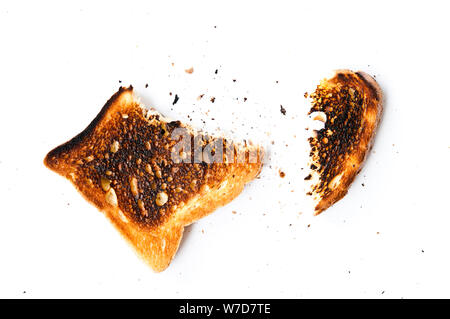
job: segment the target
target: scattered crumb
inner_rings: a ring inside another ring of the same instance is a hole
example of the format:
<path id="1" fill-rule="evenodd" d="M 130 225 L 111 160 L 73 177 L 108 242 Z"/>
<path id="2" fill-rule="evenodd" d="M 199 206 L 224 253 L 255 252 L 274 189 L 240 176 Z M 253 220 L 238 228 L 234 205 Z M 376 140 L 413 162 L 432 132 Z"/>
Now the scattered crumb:
<path id="1" fill-rule="evenodd" d="M 236 211 L 232 211 L 232 214 L 237 214 L 237 212 Z"/>
<path id="2" fill-rule="evenodd" d="M 245 97 L 243 99 L 245 103 L 247 101 L 247 97 Z"/>
<path id="3" fill-rule="evenodd" d="M 122 83 L 121 79 L 120 81 L 119 79 L 119 83 Z"/>
<path id="4" fill-rule="evenodd" d="M 215 97 L 211 97 L 210 101 L 213 103 L 215 102 Z"/>
<path id="5" fill-rule="evenodd" d="M 310 174 L 303 179 L 305 180 L 310 180 L 312 177 L 312 175 Z"/>
<path id="6" fill-rule="evenodd" d="M 218 73 L 218 69 L 216 69 L 214 73 L 217 75 Z"/>
<path id="7" fill-rule="evenodd" d="M 149 83 L 145 84 L 145 88 L 148 88 L 149 85 L 147 84 Z"/>
<path id="8" fill-rule="evenodd" d="M 280 177 L 283 178 L 285 177 L 285 173 L 284 172 L 280 170 L 279 173 Z"/>
<path id="9" fill-rule="evenodd" d="M 309 224 L 307 226 L 309 229 L 311 225 Z"/>
<path id="10" fill-rule="evenodd" d="M 192 67 L 188 69 L 185 69 L 185 72 L 189 74 L 192 74 L 194 72 L 194 68 Z"/>
<path id="11" fill-rule="evenodd" d="M 173 102 L 172 105 L 174 105 L 178 102 L 179 98 L 177 94 L 175 94 L 175 97 Z"/>
<path id="12" fill-rule="evenodd" d="M 280 106 L 280 112 L 284 115 L 286 115 L 286 110 L 281 104 Z"/>
<path id="13" fill-rule="evenodd" d="M 304 95 L 305 98 L 309 97 L 308 96 L 308 92 L 305 92 Z"/>
<path id="14" fill-rule="evenodd" d="M 362 184 L 363 188 L 365 185 L 363 182 Z"/>
<path id="15" fill-rule="evenodd" d="M 200 94 L 197 98 L 197 100 L 201 100 L 204 96 L 204 94 Z"/>

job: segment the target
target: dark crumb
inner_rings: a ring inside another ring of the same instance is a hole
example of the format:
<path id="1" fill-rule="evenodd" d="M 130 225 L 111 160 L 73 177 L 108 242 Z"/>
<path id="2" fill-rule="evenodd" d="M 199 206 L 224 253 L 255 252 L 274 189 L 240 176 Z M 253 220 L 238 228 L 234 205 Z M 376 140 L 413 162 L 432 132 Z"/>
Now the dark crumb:
<path id="1" fill-rule="evenodd" d="M 307 226 L 309 229 L 311 225 L 309 224 Z"/>
<path id="2" fill-rule="evenodd" d="M 172 92 L 169 92 L 169 95 L 172 96 Z"/>
<path id="3" fill-rule="evenodd" d="M 245 97 L 243 99 L 245 103 L 247 100 L 247 98 Z"/>
<path id="4" fill-rule="evenodd" d="M 145 84 L 145 88 L 148 88 L 148 84 Z"/>
<path id="5" fill-rule="evenodd" d="M 26 294 L 26 291 L 23 291 L 23 294 Z"/>
<path id="6" fill-rule="evenodd" d="M 381 234 L 379 233 L 381 232 L 376 232 L 377 235 Z"/>
<path id="7" fill-rule="evenodd" d="M 312 192 L 307 192 L 306 195 L 311 196 L 312 196 Z"/>
<path id="8" fill-rule="evenodd" d="M 217 28 L 217 26 L 214 26 L 214 28 Z"/>
<path id="9" fill-rule="evenodd" d="M 286 115 L 286 110 L 281 104 L 280 106 L 280 112 L 284 115 Z"/>
<path id="10" fill-rule="evenodd" d="M 280 82 L 277 80 L 274 82 L 278 84 Z"/>
<path id="11" fill-rule="evenodd" d="M 385 292 L 386 291 L 382 291 L 381 294 L 384 294 Z"/>
<path id="12" fill-rule="evenodd" d="M 362 184 L 363 188 L 365 185 L 363 182 Z"/>
<path id="13" fill-rule="evenodd" d="M 421 252 L 424 253 L 424 250 L 422 248 Z"/>
<path id="14" fill-rule="evenodd" d="M 231 80 L 234 82 L 236 82 L 236 79 Z"/>
<path id="15" fill-rule="evenodd" d="M 175 94 L 175 97 L 173 102 L 172 105 L 174 105 L 178 102 L 179 98 L 177 94 Z"/>
<path id="16" fill-rule="evenodd" d="M 293 224 L 289 224 L 289 227 L 293 226 L 291 225 Z"/>
<path id="17" fill-rule="evenodd" d="M 198 100 L 202 99 L 204 96 L 204 94 L 202 94 L 198 96 L 197 99 Z"/>
<path id="18" fill-rule="evenodd" d="M 282 171 L 279 171 L 279 174 L 281 178 L 284 178 L 286 174 Z"/>
<path id="19" fill-rule="evenodd" d="M 215 97 L 211 97 L 210 101 L 213 103 L 215 102 Z"/>
<path id="20" fill-rule="evenodd" d="M 120 81 L 119 79 L 119 83 L 122 83 L 121 79 Z"/>
<path id="21" fill-rule="evenodd" d="M 304 95 L 305 98 L 309 97 L 308 96 L 308 92 L 305 92 Z"/>
<path id="22" fill-rule="evenodd" d="M 218 73 L 218 69 L 216 69 L 214 73 L 217 75 Z"/>
<path id="23" fill-rule="evenodd" d="M 305 180 L 310 180 L 312 177 L 312 175 L 310 174 L 303 179 Z"/>

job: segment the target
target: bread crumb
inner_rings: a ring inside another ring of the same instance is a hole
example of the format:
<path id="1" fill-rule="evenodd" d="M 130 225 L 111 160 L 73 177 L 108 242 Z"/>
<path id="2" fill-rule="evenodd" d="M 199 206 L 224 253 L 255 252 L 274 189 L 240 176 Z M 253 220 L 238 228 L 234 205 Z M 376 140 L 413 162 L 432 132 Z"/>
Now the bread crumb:
<path id="1" fill-rule="evenodd" d="M 179 98 L 177 94 L 175 94 L 175 97 L 173 102 L 172 105 L 174 105 L 178 102 Z"/>
<path id="2" fill-rule="evenodd" d="M 188 69 L 185 69 L 185 72 L 189 74 L 192 74 L 194 72 L 194 68 L 192 67 Z"/>

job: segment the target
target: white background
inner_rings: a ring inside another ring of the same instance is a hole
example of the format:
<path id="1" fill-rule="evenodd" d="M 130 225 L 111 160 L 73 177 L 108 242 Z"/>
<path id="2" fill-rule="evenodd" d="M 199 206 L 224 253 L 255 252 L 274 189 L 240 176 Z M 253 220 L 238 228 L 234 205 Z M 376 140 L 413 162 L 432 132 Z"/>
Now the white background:
<path id="1" fill-rule="evenodd" d="M 381 1 L 372 2 L 320 1 L 301 2 L 187 1 L 122 2 L 0 1 L 0 79 L 1 101 L 0 150 L 0 297 L 189 297 L 349 297 L 374 298 L 450 297 L 450 251 L 449 164 L 450 160 L 449 107 L 450 9 L 447 2 Z M 186 229 L 182 244 L 169 269 L 157 275 L 141 261 L 100 212 L 83 200 L 69 182 L 45 168 L 42 161 L 47 152 L 84 129 L 119 86 L 119 79 L 123 85 L 133 84 L 145 104 L 153 106 L 164 114 L 209 131 L 221 130 L 238 138 L 253 138 L 267 147 L 270 157 L 261 175 L 236 200 Z M 305 192 L 307 148 L 306 134 L 308 103 L 302 95 L 338 67 L 362 70 L 375 75 L 385 94 L 385 113 L 371 156 L 345 198 L 318 217 L 313 217 Z M 173 107 L 171 92 L 181 98 Z M 280 104 L 288 111 L 285 117 L 280 112 Z M 192 75 L 183 71 L 194 66 Z M 279 170 L 287 175 L 280 179 Z"/>

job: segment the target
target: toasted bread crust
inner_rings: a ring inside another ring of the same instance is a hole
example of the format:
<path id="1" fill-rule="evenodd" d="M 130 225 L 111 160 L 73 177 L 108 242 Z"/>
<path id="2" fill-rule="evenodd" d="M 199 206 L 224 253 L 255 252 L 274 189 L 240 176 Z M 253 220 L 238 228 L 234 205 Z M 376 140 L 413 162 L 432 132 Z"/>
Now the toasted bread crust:
<path id="1" fill-rule="evenodd" d="M 310 138 L 312 162 L 311 168 L 319 174 L 318 184 L 313 185 L 313 193 L 318 200 L 315 210 L 316 215 L 329 207 L 346 195 L 351 184 L 363 165 L 373 144 L 376 131 L 381 118 L 383 107 L 382 92 L 379 86 L 373 78 L 364 72 L 355 72 L 348 70 L 337 70 L 332 78 L 323 81 L 312 95 L 313 103 L 310 113 L 317 112 L 323 112 L 327 117 L 324 128 L 317 132 L 316 136 Z"/>
<path id="2" fill-rule="evenodd" d="M 209 162 L 204 158 L 196 161 L 194 149 L 194 139 L 205 137 L 177 121 L 168 121 L 156 112 L 151 112 L 143 108 L 133 95 L 133 88 L 121 88 L 105 105 L 89 126 L 82 132 L 67 142 L 49 152 L 44 161 L 45 165 L 59 174 L 69 179 L 83 196 L 105 214 L 113 224 L 152 268 L 156 271 L 162 271 L 168 266 L 178 248 L 185 226 L 199 219 L 235 198 L 242 190 L 244 185 L 259 175 L 262 165 L 262 150 L 258 146 L 234 144 L 225 140 L 223 144 L 234 149 L 232 153 L 224 154 L 222 159 L 229 162 Z M 186 151 L 190 160 L 186 162 L 175 162 L 170 154 L 179 141 L 172 139 L 172 133 L 178 128 L 186 128 L 189 134 L 186 138 L 191 140 L 191 149 Z M 255 162 L 238 162 L 236 159 L 238 149 L 248 156 L 249 152 L 256 151 L 258 155 Z M 204 142 L 204 147 L 218 140 L 210 137 Z"/>

